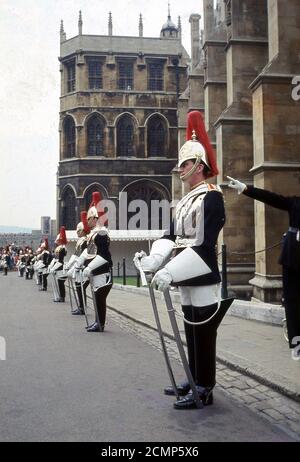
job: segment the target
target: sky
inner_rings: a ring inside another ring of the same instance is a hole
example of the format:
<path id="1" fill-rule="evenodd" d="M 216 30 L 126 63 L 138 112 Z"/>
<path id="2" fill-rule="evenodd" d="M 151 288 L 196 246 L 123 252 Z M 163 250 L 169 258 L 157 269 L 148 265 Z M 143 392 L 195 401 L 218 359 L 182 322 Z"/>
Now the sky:
<path id="1" fill-rule="evenodd" d="M 168 0 L 12 0 L 0 0 L 0 57 L 1 61 L 0 88 L 0 225 L 40 228 L 40 216 L 56 217 L 56 175 L 59 157 L 59 136 L 58 131 L 60 84 L 59 61 L 59 40 L 60 20 L 64 20 L 64 28 L 68 39 L 78 34 L 78 16 L 81 9 L 83 22 L 83 34 L 107 35 L 108 12 L 112 11 L 113 35 L 138 36 L 139 13 L 143 15 L 144 37 L 159 37 L 162 25 L 166 22 L 168 13 Z M 173 22 L 177 25 L 177 18 L 181 15 L 183 44 L 190 55 L 190 31 L 189 16 L 193 13 L 202 13 L 202 0 L 170 0 L 171 15 Z"/>

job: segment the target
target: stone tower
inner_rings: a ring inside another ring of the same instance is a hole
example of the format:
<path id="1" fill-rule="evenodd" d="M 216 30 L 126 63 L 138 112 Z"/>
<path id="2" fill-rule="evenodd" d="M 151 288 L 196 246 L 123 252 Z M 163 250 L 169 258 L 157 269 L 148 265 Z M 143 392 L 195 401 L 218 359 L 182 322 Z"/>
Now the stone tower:
<path id="1" fill-rule="evenodd" d="M 110 13 L 108 23 L 108 35 L 86 35 L 83 31 L 84 22 L 80 11 L 78 26 L 78 36 L 67 39 L 62 23 L 60 33 L 60 56 L 61 86 L 60 109 L 60 155 L 57 180 L 58 190 L 57 219 L 58 226 L 65 225 L 67 229 L 74 229 L 80 217 L 80 211 L 88 208 L 93 190 L 99 190 L 104 198 L 113 201 L 118 211 L 120 191 L 127 192 L 128 200 L 142 199 L 149 203 L 151 199 L 171 199 L 171 172 L 177 161 L 177 146 L 178 130 L 177 107 L 178 97 L 187 87 L 187 64 L 189 57 L 182 44 L 178 28 L 173 23 L 169 12 L 168 19 L 162 28 L 160 38 L 143 38 L 142 16 L 137 21 L 137 37 L 118 36 L 113 34 L 113 19 Z"/>

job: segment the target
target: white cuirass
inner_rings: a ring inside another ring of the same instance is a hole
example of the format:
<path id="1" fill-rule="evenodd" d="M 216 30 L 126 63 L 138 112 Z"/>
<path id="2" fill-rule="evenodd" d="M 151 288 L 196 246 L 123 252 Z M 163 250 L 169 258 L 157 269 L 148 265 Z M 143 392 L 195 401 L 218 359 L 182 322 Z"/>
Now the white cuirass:
<path id="1" fill-rule="evenodd" d="M 175 241 L 176 247 L 187 247 L 199 245 L 203 242 L 204 234 L 204 213 L 203 215 L 204 204 L 203 200 L 208 190 L 208 185 L 205 183 L 199 186 L 194 190 L 189 193 L 177 204 L 175 218 L 175 232 L 177 236 Z"/>

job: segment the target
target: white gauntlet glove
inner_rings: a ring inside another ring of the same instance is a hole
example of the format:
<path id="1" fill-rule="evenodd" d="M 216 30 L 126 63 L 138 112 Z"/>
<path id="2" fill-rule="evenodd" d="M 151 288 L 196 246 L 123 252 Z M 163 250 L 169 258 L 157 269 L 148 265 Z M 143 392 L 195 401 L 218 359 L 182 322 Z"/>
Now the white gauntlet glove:
<path id="1" fill-rule="evenodd" d="M 83 277 L 86 278 L 90 278 L 92 271 L 92 269 L 87 266 L 83 271 Z"/>
<path id="2" fill-rule="evenodd" d="M 139 270 L 138 260 L 144 272 L 155 272 L 162 264 L 164 259 L 163 256 L 155 254 L 156 255 L 151 255 L 147 256 L 145 252 L 141 251 L 136 253 L 134 258 L 133 261 L 137 269 Z"/>
<path id="3" fill-rule="evenodd" d="M 136 267 L 139 271 L 139 264 L 144 272 L 155 272 L 163 265 L 164 261 L 170 257 L 174 246 L 174 242 L 168 239 L 161 238 L 155 241 L 152 246 L 151 251 L 148 257 L 144 251 L 136 253 L 133 260 Z"/>
<path id="4" fill-rule="evenodd" d="M 76 255 L 72 255 L 70 258 L 70 259 L 67 263 L 66 262 L 64 267 L 66 271 L 70 270 L 73 265 L 74 265 L 78 258 Z"/>
<path id="5" fill-rule="evenodd" d="M 239 194 L 243 193 L 243 191 L 247 188 L 246 184 L 243 183 L 229 176 L 226 177 L 230 180 L 230 181 L 228 185 L 230 188 L 235 189 L 238 193 Z"/>
<path id="6" fill-rule="evenodd" d="M 228 184 L 229 187 L 236 190 L 238 193 L 239 194 L 243 193 L 243 191 L 247 188 L 246 184 L 243 183 L 237 180 L 232 178 L 229 176 L 226 177 L 230 180 L 231 180 Z"/>
<path id="7" fill-rule="evenodd" d="M 170 288 L 170 285 L 172 281 L 172 277 L 168 270 L 166 268 L 162 268 L 164 269 L 159 270 L 154 276 L 151 282 L 151 286 L 153 287 L 157 286 L 158 290 L 163 292 L 165 290 Z"/>

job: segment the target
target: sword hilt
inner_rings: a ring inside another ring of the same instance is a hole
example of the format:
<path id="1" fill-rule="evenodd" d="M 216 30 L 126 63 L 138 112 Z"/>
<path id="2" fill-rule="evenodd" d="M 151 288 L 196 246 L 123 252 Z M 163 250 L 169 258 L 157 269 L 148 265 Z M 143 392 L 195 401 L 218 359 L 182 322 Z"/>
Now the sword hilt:
<path id="1" fill-rule="evenodd" d="M 139 271 L 140 273 L 141 280 L 142 284 L 142 286 L 147 286 L 148 284 L 144 270 L 142 268 L 140 259 L 137 259 L 136 263 Z"/>

